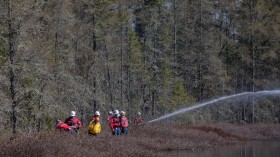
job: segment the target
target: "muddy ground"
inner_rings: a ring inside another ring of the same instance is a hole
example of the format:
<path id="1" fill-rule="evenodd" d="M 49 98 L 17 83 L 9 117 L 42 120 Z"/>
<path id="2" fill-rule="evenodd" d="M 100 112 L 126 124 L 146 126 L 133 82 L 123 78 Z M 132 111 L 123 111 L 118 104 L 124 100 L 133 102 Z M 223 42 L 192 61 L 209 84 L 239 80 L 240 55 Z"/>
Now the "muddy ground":
<path id="1" fill-rule="evenodd" d="M 158 156 L 159 153 L 170 150 L 179 150 L 200 151 L 204 149 L 210 149 L 216 146 L 228 144 L 233 144 L 254 139 L 280 139 L 280 124 L 266 124 L 244 125 L 222 124 L 192 125 L 165 125 L 145 125 L 138 127 L 130 127 L 129 134 L 120 136 L 112 136 L 108 128 L 104 127 L 101 134 L 98 136 L 88 136 L 86 128 L 81 129 L 78 136 L 70 135 L 66 133 L 55 131 L 26 134 L 8 135 L 10 134 L 1 135 L 0 142 L 0 156 L 22 157 L 20 156 L 29 157 L 33 156 L 42 157 L 66 157 L 73 156 L 77 157 L 94 156 L 105 157 L 112 156 L 117 157 L 122 156 Z"/>

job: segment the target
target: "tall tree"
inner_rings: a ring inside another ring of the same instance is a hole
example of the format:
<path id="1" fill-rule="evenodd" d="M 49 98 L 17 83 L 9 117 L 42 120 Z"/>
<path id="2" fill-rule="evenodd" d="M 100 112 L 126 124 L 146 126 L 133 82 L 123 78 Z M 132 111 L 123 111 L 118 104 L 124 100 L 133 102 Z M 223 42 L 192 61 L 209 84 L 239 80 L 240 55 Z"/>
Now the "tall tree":
<path id="1" fill-rule="evenodd" d="M 16 32 L 14 28 L 15 27 L 12 20 L 12 4 L 11 0 L 10 0 L 8 1 L 7 2 L 7 9 L 8 13 L 7 15 L 8 23 L 9 41 L 9 52 L 10 70 L 10 91 L 12 103 L 11 108 L 12 106 L 12 125 L 13 133 L 16 133 L 17 131 L 17 113 L 16 108 L 17 104 L 16 91 L 15 68 L 14 70 L 15 62 L 14 64 L 15 50 L 15 34 Z"/>

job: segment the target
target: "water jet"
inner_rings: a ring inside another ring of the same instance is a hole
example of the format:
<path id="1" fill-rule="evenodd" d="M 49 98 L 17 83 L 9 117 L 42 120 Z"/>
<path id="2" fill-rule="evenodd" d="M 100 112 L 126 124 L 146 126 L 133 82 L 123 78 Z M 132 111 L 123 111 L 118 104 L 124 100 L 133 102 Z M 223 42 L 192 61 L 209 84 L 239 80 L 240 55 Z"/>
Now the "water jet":
<path id="1" fill-rule="evenodd" d="M 258 97 L 262 96 L 275 95 L 280 95 L 280 90 L 262 90 L 264 91 L 252 92 L 245 92 L 222 97 L 205 102 L 201 103 L 194 104 L 193 106 L 177 110 L 171 113 L 167 114 L 155 119 L 149 121 L 146 123 L 151 123 L 159 121 L 176 115 L 191 111 L 195 109 L 196 109 L 219 102 L 225 100 L 237 98 L 241 98 L 239 99 L 249 96 L 253 96 Z"/>

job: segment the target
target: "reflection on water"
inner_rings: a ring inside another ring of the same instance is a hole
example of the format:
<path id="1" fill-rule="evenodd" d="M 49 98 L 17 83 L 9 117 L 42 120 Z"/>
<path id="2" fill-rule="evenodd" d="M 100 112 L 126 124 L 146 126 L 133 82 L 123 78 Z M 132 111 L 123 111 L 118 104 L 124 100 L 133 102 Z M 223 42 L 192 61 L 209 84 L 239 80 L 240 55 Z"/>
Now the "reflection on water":
<path id="1" fill-rule="evenodd" d="M 253 141 L 247 142 L 243 144 L 237 145 L 230 145 L 218 147 L 210 150 L 207 150 L 198 152 L 178 151 L 173 151 L 165 153 L 166 156 L 171 157 L 222 157 L 279 157 L 280 155 L 280 141 L 278 140 L 264 140 L 260 141 Z"/>

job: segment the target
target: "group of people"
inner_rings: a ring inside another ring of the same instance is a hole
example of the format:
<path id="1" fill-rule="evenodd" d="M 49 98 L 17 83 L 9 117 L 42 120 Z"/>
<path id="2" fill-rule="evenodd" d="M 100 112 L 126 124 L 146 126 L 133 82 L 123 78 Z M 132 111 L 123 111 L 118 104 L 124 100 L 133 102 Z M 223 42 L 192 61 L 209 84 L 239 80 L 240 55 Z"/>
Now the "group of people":
<path id="1" fill-rule="evenodd" d="M 123 135 L 128 134 L 128 126 L 131 121 L 127 119 L 126 114 L 127 113 L 123 111 L 119 112 L 118 110 L 115 110 L 115 112 L 110 111 L 107 117 L 107 120 L 110 128 L 112 132 L 112 135 Z M 137 125 L 141 125 L 143 124 L 143 120 L 140 112 L 138 112 L 138 116 L 134 119 L 134 124 Z"/>
<path id="2" fill-rule="evenodd" d="M 107 116 L 107 121 L 111 130 L 112 134 L 117 136 L 119 135 L 123 135 L 128 134 L 128 129 L 129 123 L 131 123 L 132 122 L 128 120 L 126 116 L 126 112 L 124 111 L 119 112 L 118 110 L 113 111 L 115 112 L 110 111 Z M 64 131 L 74 134 L 78 133 L 79 128 L 81 128 L 82 124 L 80 120 L 76 117 L 76 112 L 71 110 L 70 114 L 70 118 L 69 116 L 63 123 L 61 120 L 57 120 L 56 127 L 57 130 Z M 88 134 L 91 135 L 98 135 L 101 131 L 100 116 L 100 112 L 96 111 L 88 126 Z M 140 125 L 144 124 L 140 111 L 139 113 L 138 111 L 137 116 L 134 120 L 134 125 Z"/>

